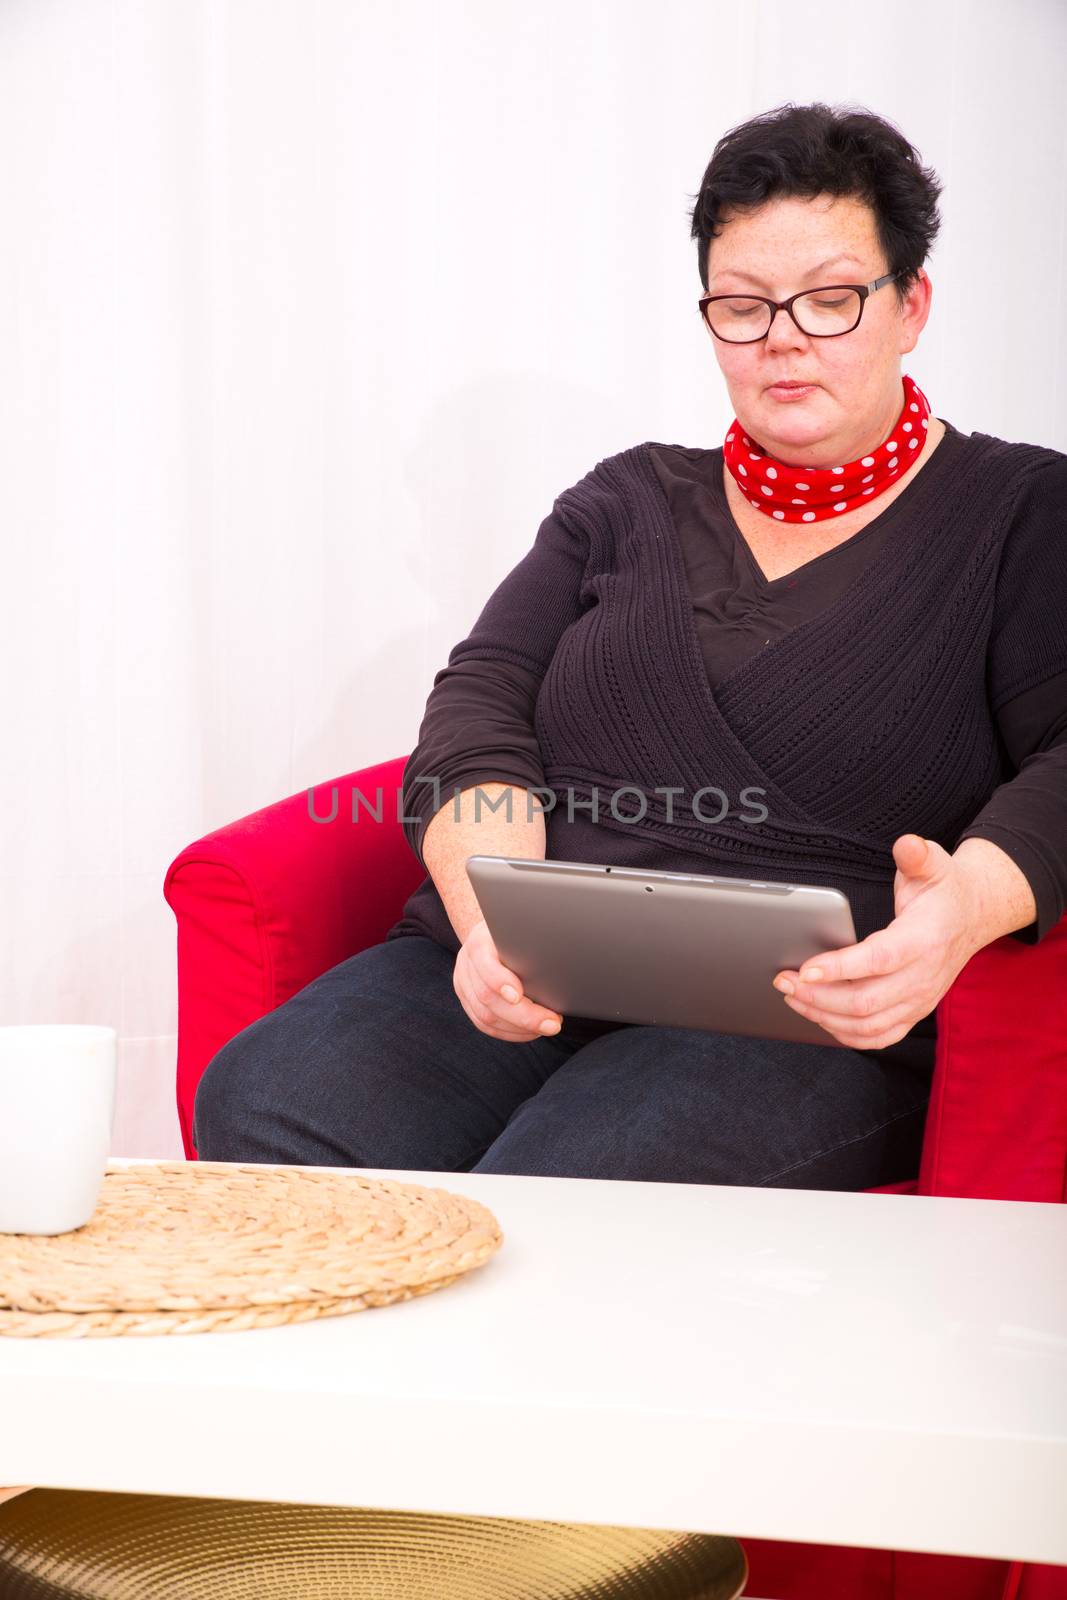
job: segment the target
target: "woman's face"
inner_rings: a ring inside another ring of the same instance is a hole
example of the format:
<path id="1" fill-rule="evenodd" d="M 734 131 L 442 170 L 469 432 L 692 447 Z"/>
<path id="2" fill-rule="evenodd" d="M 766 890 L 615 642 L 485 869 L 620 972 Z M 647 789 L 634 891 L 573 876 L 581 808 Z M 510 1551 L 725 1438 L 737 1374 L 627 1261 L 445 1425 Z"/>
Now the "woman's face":
<path id="1" fill-rule="evenodd" d="M 777 312 L 766 340 L 730 345 L 708 332 L 736 414 L 744 430 L 767 452 L 790 465 L 820 467 L 845 464 L 871 451 L 888 438 L 902 408 L 901 355 L 913 349 L 929 313 L 932 289 L 925 271 L 898 310 L 895 284 L 886 284 L 867 298 L 858 328 L 839 337 L 821 338 L 804 335 L 785 311 Z M 821 196 L 814 199 L 778 198 L 750 213 L 730 215 L 708 250 L 709 292 L 761 294 L 778 301 L 802 290 L 840 283 L 870 283 L 887 271 L 870 207 L 854 198 Z M 785 380 L 814 384 L 808 395 L 785 401 L 771 392 L 772 385 Z"/>

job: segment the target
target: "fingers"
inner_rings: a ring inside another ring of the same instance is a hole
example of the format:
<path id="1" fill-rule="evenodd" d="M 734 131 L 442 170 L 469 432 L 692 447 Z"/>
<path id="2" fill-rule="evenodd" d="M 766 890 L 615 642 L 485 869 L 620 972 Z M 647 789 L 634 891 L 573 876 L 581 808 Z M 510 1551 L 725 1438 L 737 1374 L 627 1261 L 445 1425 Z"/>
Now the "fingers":
<path id="1" fill-rule="evenodd" d="M 559 1031 L 562 1021 L 560 1014 L 531 1000 L 524 995 L 520 978 L 496 961 L 489 973 L 474 959 L 470 989 L 473 1000 L 481 1009 L 482 1020 L 492 1020 L 508 1030 L 518 1030 L 529 1036 L 548 1036 Z M 505 990 L 516 995 L 513 1001 L 506 997 Z"/>
<path id="2" fill-rule="evenodd" d="M 471 1019 L 482 1031 L 517 1042 L 552 1036 L 560 1031 L 559 1013 L 550 1013 L 528 1001 L 521 1001 L 514 1006 L 498 997 L 494 1000 L 479 1000 L 475 997 L 480 990 L 475 989 L 463 1004 Z"/>
<path id="3" fill-rule="evenodd" d="M 471 959 L 475 981 L 475 997 L 501 1017 L 510 1026 L 527 1028 L 537 1032 L 543 1022 L 562 1023 L 561 1014 L 525 997 L 521 978 L 502 963 L 486 925 L 482 923 L 480 937 L 471 940 Z"/>
<path id="4" fill-rule="evenodd" d="M 803 980 L 846 980 L 891 974 L 899 969 L 916 954 L 915 950 L 907 947 L 896 932 L 890 937 L 886 929 L 879 929 L 854 945 L 818 954 L 803 963 L 800 970 Z"/>
<path id="5" fill-rule="evenodd" d="M 831 1012 L 825 1008 L 798 1000 L 793 997 L 785 997 L 785 1004 L 822 1027 L 842 1043 L 856 1049 L 881 1049 L 901 1039 L 924 1012 L 916 1007 L 913 999 L 908 999 L 870 1016 L 858 1018 Z"/>
<path id="6" fill-rule="evenodd" d="M 876 1016 L 904 1003 L 916 995 L 916 982 L 906 974 L 895 973 L 887 978 L 834 982 L 824 980 L 814 983 L 801 982 L 795 975 L 787 974 L 792 986 L 792 999 L 825 1012 L 838 1019 L 859 1021 Z"/>
<path id="7" fill-rule="evenodd" d="M 469 1017 L 482 1031 L 513 1041 L 525 1041 L 540 1037 L 549 1037 L 560 1031 L 562 1020 L 561 1014 L 524 996 L 521 979 L 501 962 L 484 920 L 472 929 L 457 959 L 454 980 L 456 991 Z"/>

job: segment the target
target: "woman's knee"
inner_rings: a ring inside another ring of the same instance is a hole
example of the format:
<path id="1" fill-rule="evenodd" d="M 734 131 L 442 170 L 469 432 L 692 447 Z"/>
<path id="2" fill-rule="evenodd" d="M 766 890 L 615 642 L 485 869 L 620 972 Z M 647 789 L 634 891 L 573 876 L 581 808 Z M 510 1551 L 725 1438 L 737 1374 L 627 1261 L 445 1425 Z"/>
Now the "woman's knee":
<path id="1" fill-rule="evenodd" d="M 929 1101 L 925 1099 L 888 1120 L 815 1152 L 806 1158 L 784 1167 L 778 1167 L 753 1181 L 760 1186 L 861 1191 L 914 1178 L 919 1173 Z"/>
<path id="2" fill-rule="evenodd" d="M 261 1112 L 256 1100 L 256 1055 L 261 1033 L 252 1039 L 257 1025 L 252 1025 L 236 1035 L 215 1054 L 201 1076 L 195 1092 L 193 1116 L 193 1143 L 200 1159 L 215 1160 L 255 1159 L 247 1154 L 247 1141 L 250 1125 Z"/>
<path id="3" fill-rule="evenodd" d="M 315 1165 L 375 1165 L 374 1152 L 380 1142 L 367 1104 L 381 1098 L 386 1086 L 380 1082 L 379 1053 L 374 1048 L 383 1025 L 372 1004 L 366 1005 L 369 1028 L 351 1020 L 343 1027 L 329 1004 L 312 1003 L 306 991 L 301 1003 L 289 1002 L 246 1027 L 217 1052 L 202 1075 L 194 1099 L 193 1142 L 201 1159 Z"/>
<path id="4" fill-rule="evenodd" d="M 375 1164 L 373 1156 L 352 1147 L 353 1134 L 361 1134 L 360 1102 L 388 1088 L 376 1085 L 385 1058 L 394 1058 L 414 993 L 439 990 L 442 972 L 450 971 L 447 954 L 425 939 L 404 939 L 369 947 L 319 976 L 277 1008 L 254 1021 L 220 1048 L 203 1072 L 194 1097 L 193 1144 L 203 1159 L 291 1162 L 311 1164 Z M 368 1144 L 378 1144 L 367 1128 Z"/>

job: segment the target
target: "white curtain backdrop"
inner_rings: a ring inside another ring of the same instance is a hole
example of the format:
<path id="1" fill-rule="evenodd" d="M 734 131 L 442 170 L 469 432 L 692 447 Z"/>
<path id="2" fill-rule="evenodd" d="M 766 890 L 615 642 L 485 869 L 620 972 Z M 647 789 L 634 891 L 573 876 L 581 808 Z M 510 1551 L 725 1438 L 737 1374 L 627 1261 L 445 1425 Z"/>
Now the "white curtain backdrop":
<path id="1" fill-rule="evenodd" d="M 3 711 L 0 1022 L 83 1021 L 113 1024 L 121 1038 L 116 1154 L 179 1155 L 173 1084 L 176 1023 L 175 924 L 161 893 L 166 865 L 188 841 L 273 800 L 412 747 L 431 680 L 495 586 L 526 550 L 555 496 L 605 455 L 643 440 L 719 444 L 731 411 L 696 305 L 700 284 L 686 214 L 716 140 L 737 121 L 789 100 L 863 105 L 894 120 L 945 181 L 931 320 L 906 367 L 955 426 L 1067 449 L 1064 229 L 1067 214 L 1066 9 L 1058 0 L 946 0 L 896 14 L 837 0 L 537 0 L 2 0 L 0 10 L 0 462 Z"/>

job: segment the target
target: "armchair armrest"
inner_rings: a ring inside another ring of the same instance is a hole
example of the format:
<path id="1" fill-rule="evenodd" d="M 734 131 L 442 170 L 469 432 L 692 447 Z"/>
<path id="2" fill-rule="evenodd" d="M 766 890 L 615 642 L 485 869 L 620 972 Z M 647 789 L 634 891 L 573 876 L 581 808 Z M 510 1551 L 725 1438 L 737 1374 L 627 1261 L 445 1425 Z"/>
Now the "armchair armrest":
<path id="1" fill-rule="evenodd" d="M 163 893 L 177 920 L 178 1002 L 178 1111 L 186 1156 L 192 1158 L 191 1115 L 196 1086 L 208 1062 L 230 1038 L 341 961 L 381 940 L 400 915 L 405 900 L 426 875 L 405 839 L 396 808 L 406 757 L 398 757 L 319 785 L 297 793 L 214 831 L 183 849 L 167 869 Z"/>
<path id="2" fill-rule="evenodd" d="M 937 1007 L 937 1055 L 917 1193 L 966 1197 L 1067 1202 L 1067 914 L 1035 946 L 1004 936 L 975 953 Z"/>

